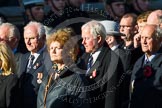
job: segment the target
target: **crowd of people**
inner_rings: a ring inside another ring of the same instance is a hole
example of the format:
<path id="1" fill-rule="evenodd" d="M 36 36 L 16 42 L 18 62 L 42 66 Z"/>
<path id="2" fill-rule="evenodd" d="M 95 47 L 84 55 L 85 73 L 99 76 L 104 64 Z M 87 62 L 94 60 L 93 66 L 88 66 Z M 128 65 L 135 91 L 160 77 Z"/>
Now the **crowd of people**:
<path id="1" fill-rule="evenodd" d="M 130 0 L 126 4 L 124 0 L 111 0 L 99 1 L 104 3 L 106 16 L 104 20 L 97 20 L 90 18 L 87 12 L 80 10 L 81 3 L 87 2 L 83 0 L 24 0 L 25 14 L 24 12 L 25 25 L 19 26 L 13 24 L 7 21 L 1 20 L 0 27 L 0 100 L 0 108 L 99 108 L 162 108 L 162 23 L 162 9 L 150 10 L 147 6 L 149 1 L 145 0 Z M 46 15 L 43 9 L 45 2 L 50 8 L 50 12 Z"/>

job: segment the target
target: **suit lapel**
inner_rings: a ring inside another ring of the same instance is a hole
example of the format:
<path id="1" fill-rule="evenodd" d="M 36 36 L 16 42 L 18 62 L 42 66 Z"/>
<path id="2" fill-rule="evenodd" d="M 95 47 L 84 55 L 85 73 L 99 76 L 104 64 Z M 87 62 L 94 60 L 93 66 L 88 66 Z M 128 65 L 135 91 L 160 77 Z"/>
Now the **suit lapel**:
<path id="1" fill-rule="evenodd" d="M 133 74 L 132 79 L 135 79 L 143 77 L 143 69 L 144 63 L 143 63 L 145 56 L 144 54 L 137 62 L 133 70 L 133 72 L 137 72 L 135 73 L 131 73 Z M 141 69 L 142 69 L 142 70 L 141 71 Z"/>
<path id="2" fill-rule="evenodd" d="M 145 56 L 143 55 L 140 59 L 140 61 L 139 59 L 136 66 L 135 64 L 136 68 L 135 66 L 133 71 L 137 73 L 134 73 L 134 77 L 138 78 L 141 78 L 143 76 L 143 72 L 140 71 L 140 69 L 143 69 Z M 159 54 L 155 56 L 156 57 L 152 59 L 154 60 L 152 60 L 150 66 L 151 64 L 151 68 L 152 66 L 155 70 L 161 66 L 162 62 L 162 57 L 161 59 L 162 54 Z M 132 78 L 134 79 L 136 78 Z"/>
<path id="3" fill-rule="evenodd" d="M 108 53 L 109 49 L 108 47 L 104 47 L 104 45 L 98 57 L 97 58 L 97 59 L 93 65 L 92 66 L 88 75 L 93 75 L 93 72 L 97 72 L 95 73 L 97 77 L 98 73 L 99 74 L 97 71 L 102 64 L 101 60 L 102 62 L 106 54 L 110 54 Z"/>
<path id="4" fill-rule="evenodd" d="M 29 59 L 30 53 L 28 53 L 24 55 L 22 59 L 21 66 L 21 70 L 24 70 L 21 72 L 26 72 L 27 67 Z M 25 65 L 25 69 L 24 67 Z"/>
<path id="5" fill-rule="evenodd" d="M 44 64 L 44 69 L 46 72 L 50 72 L 50 70 L 52 66 L 52 61 L 51 61 L 49 53 L 48 53 L 46 48 L 43 52 L 42 57 L 43 55 L 42 59 L 43 59 L 42 63 Z"/>
<path id="6" fill-rule="evenodd" d="M 151 62 L 152 66 L 155 67 L 160 67 L 162 63 L 162 56 L 161 58 L 162 54 L 160 53 L 156 55 L 154 59 L 153 57 L 153 60 Z"/>

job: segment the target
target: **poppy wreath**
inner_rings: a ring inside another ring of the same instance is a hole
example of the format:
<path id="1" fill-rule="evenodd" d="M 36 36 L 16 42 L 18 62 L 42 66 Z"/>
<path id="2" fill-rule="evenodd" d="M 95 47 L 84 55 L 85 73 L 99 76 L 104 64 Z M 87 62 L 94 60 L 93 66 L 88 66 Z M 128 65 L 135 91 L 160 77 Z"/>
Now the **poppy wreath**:
<path id="1" fill-rule="evenodd" d="M 151 67 L 152 66 L 147 65 L 145 66 L 144 67 L 143 73 L 146 78 L 151 77 L 153 75 L 153 71 Z"/>

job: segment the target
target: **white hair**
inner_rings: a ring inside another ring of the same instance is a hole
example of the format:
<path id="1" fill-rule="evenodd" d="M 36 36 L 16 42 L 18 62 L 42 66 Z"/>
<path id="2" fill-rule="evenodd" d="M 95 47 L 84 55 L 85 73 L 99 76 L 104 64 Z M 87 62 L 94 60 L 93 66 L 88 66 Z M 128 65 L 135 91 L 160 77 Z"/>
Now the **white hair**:
<path id="1" fill-rule="evenodd" d="M 155 32 L 155 36 L 158 38 L 162 38 L 162 28 L 159 26 L 157 26 Z"/>
<path id="2" fill-rule="evenodd" d="M 9 31 L 8 35 L 9 41 L 12 37 L 16 37 L 19 41 L 20 39 L 20 33 L 18 28 L 14 25 L 10 23 L 2 23 L 0 26 L 0 28 L 5 28 L 5 27 L 9 29 L 8 33 Z"/>
<path id="3" fill-rule="evenodd" d="M 43 37 L 44 35 L 45 37 L 45 30 L 44 25 L 38 22 L 34 21 L 30 21 L 24 28 L 24 30 L 28 29 L 28 27 L 35 26 L 37 29 L 39 37 L 39 39 Z"/>
<path id="4" fill-rule="evenodd" d="M 89 31 L 90 29 L 90 34 L 94 36 L 94 38 L 97 38 L 99 34 L 102 38 L 103 39 L 105 39 L 106 35 L 106 31 L 103 25 L 98 22 L 98 21 L 93 20 L 88 22 L 82 26 L 82 30 L 88 27 Z"/>

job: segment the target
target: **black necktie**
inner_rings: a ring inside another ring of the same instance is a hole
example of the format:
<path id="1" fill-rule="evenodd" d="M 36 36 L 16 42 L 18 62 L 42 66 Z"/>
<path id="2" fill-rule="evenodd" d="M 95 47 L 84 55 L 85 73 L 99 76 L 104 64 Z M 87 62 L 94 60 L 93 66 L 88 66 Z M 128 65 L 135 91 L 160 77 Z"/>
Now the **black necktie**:
<path id="1" fill-rule="evenodd" d="M 93 61 L 93 59 L 92 54 L 88 60 L 87 69 L 86 74 L 88 74 L 90 69 L 91 69 Z"/>
<path id="2" fill-rule="evenodd" d="M 27 68 L 27 72 L 29 72 L 33 64 L 33 61 L 35 57 L 33 56 L 35 55 L 30 55 L 28 64 Z"/>

